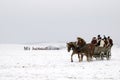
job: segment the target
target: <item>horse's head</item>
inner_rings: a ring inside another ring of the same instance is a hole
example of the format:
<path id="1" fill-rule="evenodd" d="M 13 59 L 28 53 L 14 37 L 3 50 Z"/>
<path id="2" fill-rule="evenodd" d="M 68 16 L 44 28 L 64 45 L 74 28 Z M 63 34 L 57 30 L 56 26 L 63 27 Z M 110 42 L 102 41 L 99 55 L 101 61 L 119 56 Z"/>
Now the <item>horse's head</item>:
<path id="1" fill-rule="evenodd" d="M 69 53 L 71 49 L 73 49 L 71 50 L 75 49 L 76 45 L 75 47 L 75 42 L 71 42 L 67 43 L 67 49 Z"/>
<path id="2" fill-rule="evenodd" d="M 71 49 L 71 47 L 70 42 L 68 43 L 67 44 L 67 49 L 69 53 Z"/>

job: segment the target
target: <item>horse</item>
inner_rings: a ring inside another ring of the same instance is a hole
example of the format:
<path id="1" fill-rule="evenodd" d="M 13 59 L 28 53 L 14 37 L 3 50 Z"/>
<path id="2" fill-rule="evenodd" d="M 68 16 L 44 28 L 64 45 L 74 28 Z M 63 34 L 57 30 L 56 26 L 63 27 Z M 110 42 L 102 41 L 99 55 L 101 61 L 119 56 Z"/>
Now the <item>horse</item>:
<path id="1" fill-rule="evenodd" d="M 83 56 L 85 55 L 87 57 L 87 61 L 92 61 L 92 60 L 94 53 L 95 45 L 91 44 L 92 43 L 88 43 L 85 45 L 79 50 L 81 54 L 81 60 L 83 60 Z"/>
<path id="2" fill-rule="evenodd" d="M 67 49 L 69 53 L 72 48 L 73 51 L 71 55 L 71 62 L 73 62 L 73 58 L 72 58 L 74 54 L 78 54 L 79 63 L 81 61 L 80 58 L 80 51 L 79 53 L 78 49 L 76 45 L 76 42 L 71 42 L 67 43 Z"/>
<path id="3" fill-rule="evenodd" d="M 71 42 L 67 43 L 67 49 L 69 53 L 72 48 L 73 51 L 71 55 L 71 62 L 73 62 L 73 58 L 72 58 L 74 54 L 78 54 L 79 62 L 82 61 L 83 61 L 83 56 L 85 55 L 87 57 L 87 61 L 91 61 L 92 59 L 93 53 L 94 55 L 94 50 L 95 46 L 94 45 L 89 43 L 90 44 L 85 44 L 83 47 L 79 48 L 77 47 L 76 42 Z M 81 54 L 81 58 L 80 60 L 80 56 Z"/>

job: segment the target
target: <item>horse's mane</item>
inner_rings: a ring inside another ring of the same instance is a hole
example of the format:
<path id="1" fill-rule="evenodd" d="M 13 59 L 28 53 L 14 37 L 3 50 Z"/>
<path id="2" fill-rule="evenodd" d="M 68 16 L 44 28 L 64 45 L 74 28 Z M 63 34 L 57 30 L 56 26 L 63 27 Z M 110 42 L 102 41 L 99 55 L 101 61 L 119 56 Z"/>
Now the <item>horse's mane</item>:
<path id="1" fill-rule="evenodd" d="M 71 46 L 77 47 L 76 42 L 69 42 L 68 44 Z"/>
<path id="2" fill-rule="evenodd" d="M 77 42 L 71 42 L 67 43 L 67 44 L 72 47 L 77 48 L 78 44 L 77 46 Z M 85 40 L 79 37 L 79 41 L 80 39 L 82 43 L 81 42 L 81 47 L 85 46 L 87 44 Z"/>
<path id="3" fill-rule="evenodd" d="M 87 44 L 85 40 L 81 38 L 81 41 L 85 44 Z"/>

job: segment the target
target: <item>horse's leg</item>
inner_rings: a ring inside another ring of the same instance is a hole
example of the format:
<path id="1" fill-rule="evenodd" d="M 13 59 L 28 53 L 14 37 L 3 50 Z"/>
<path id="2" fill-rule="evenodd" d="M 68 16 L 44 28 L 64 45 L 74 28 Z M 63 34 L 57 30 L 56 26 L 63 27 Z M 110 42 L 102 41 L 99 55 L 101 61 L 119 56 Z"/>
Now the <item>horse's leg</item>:
<path id="1" fill-rule="evenodd" d="M 86 55 L 87 61 L 89 61 L 88 56 L 89 55 Z"/>
<path id="2" fill-rule="evenodd" d="M 72 58 L 74 54 L 73 52 L 71 55 L 71 62 L 73 62 L 73 58 Z"/>
<path id="3" fill-rule="evenodd" d="M 81 61 L 80 58 L 80 53 L 78 53 L 79 63 Z"/>
<path id="4" fill-rule="evenodd" d="M 83 61 L 83 54 L 81 52 L 81 61 Z"/>
<path id="5" fill-rule="evenodd" d="M 92 59 L 93 53 L 92 48 L 88 51 L 90 51 L 89 56 L 90 61 L 92 61 Z"/>
<path id="6" fill-rule="evenodd" d="M 93 53 L 91 51 L 90 56 L 90 61 L 92 61 L 92 59 Z"/>
<path id="7" fill-rule="evenodd" d="M 91 53 L 89 53 L 88 56 L 89 61 L 93 60 L 92 59 Z"/>
<path id="8" fill-rule="evenodd" d="M 91 56 L 91 62 L 93 60 L 94 50 L 95 50 L 95 46 L 93 46 L 95 45 L 91 46 L 90 52 L 91 52 L 90 58 Z"/>
<path id="9" fill-rule="evenodd" d="M 87 60 L 89 63 L 90 59 L 90 55 L 88 54 L 86 54 Z"/>

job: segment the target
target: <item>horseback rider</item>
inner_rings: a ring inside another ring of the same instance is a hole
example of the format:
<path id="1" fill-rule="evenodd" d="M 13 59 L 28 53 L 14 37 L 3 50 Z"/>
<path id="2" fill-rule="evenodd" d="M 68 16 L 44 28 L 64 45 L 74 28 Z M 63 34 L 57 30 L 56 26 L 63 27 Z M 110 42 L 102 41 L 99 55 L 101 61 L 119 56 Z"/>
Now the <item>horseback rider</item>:
<path id="1" fill-rule="evenodd" d="M 79 37 L 77 37 L 77 43 L 76 41 L 77 46 L 79 49 L 85 45 L 86 44 L 85 40 Z"/>

